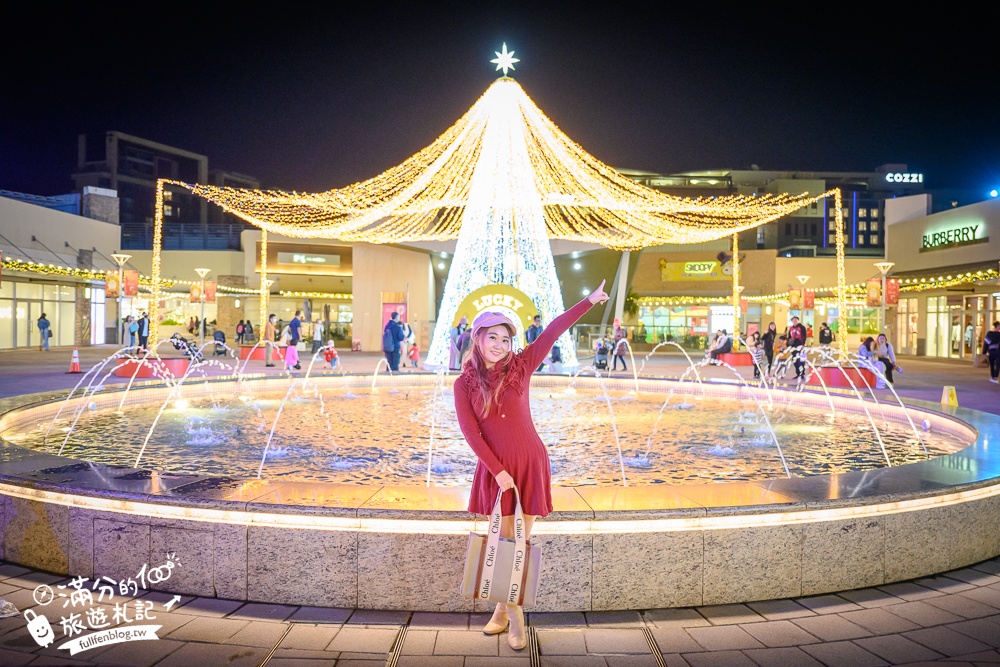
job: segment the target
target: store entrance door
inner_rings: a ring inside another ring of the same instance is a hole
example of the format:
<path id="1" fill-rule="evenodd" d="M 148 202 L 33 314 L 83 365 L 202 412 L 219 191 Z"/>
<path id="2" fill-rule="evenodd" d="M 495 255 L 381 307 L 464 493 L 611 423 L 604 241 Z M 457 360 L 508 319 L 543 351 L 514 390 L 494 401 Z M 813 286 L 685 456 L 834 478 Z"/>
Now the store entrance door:
<path id="1" fill-rule="evenodd" d="M 972 360 L 974 366 L 978 365 L 979 353 L 982 347 L 982 342 L 987 330 L 988 303 L 986 295 L 965 296 L 963 319 L 963 358 Z"/>

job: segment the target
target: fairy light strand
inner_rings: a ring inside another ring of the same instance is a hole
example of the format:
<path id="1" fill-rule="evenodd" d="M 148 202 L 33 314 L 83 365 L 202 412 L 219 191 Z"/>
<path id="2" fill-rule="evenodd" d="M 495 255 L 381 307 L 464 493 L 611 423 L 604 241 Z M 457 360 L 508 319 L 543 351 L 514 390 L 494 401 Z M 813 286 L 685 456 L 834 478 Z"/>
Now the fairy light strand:
<path id="1" fill-rule="evenodd" d="M 468 112 L 433 143 L 399 165 L 371 179 L 341 188 L 318 193 L 252 190 L 170 181 L 263 229 L 295 238 L 328 238 L 377 244 L 457 240 L 485 141 L 490 118 L 515 106 L 514 131 L 523 136 L 530 170 L 524 177 L 531 181 L 541 207 L 546 235 L 550 238 L 595 243 L 617 250 L 634 250 L 665 243 L 688 244 L 718 239 L 775 220 L 825 196 L 776 194 L 692 198 L 672 196 L 638 184 L 587 153 L 547 118 L 513 79 L 503 78 L 496 80 Z"/>

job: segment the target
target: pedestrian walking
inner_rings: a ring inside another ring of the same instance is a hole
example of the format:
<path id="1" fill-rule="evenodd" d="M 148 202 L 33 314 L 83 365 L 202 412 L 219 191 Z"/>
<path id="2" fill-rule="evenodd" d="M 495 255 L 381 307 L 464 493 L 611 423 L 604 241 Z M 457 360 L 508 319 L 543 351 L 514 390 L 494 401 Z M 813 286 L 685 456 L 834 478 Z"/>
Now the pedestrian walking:
<path id="1" fill-rule="evenodd" d="M 401 349 L 400 345 L 405 338 L 405 335 L 399 323 L 399 313 L 394 311 L 386 323 L 383 331 L 382 348 L 391 371 L 398 372 L 401 353 Z"/>
<path id="2" fill-rule="evenodd" d="M 244 328 L 244 322 L 241 318 L 236 327 L 236 344 L 242 344 L 243 340 Z"/>
<path id="3" fill-rule="evenodd" d="M 468 327 L 468 319 L 463 315 L 459 320 L 455 327 L 451 329 L 449 334 L 450 346 L 449 370 L 459 370 L 461 363 L 461 351 L 458 343 L 459 339 Z"/>
<path id="4" fill-rule="evenodd" d="M 794 356 L 794 366 L 796 374 L 796 379 L 799 383 L 804 381 L 805 364 L 802 353 L 807 339 L 807 331 L 805 326 L 800 323 L 797 316 L 791 317 L 791 325 L 788 332 L 788 347 L 792 349 L 792 353 Z"/>
<path id="5" fill-rule="evenodd" d="M 294 339 L 298 341 L 302 340 L 302 322 L 301 320 L 302 310 L 296 310 L 293 318 L 289 324 L 289 339 Z"/>
<path id="6" fill-rule="evenodd" d="M 983 354 L 988 357 L 990 369 L 990 383 L 998 384 L 998 376 L 1000 376 L 1000 321 L 994 321 L 992 330 L 986 333 L 983 344 Z"/>
<path id="7" fill-rule="evenodd" d="M 133 316 L 129 315 L 126 319 L 128 331 L 130 336 L 129 343 L 129 348 L 135 351 L 137 340 L 138 324 Z"/>
<path id="8" fill-rule="evenodd" d="M 312 348 L 311 353 L 314 357 L 322 345 L 324 331 L 323 322 L 318 316 L 313 323 L 312 340 Z"/>
<path id="9" fill-rule="evenodd" d="M 42 312 L 36 323 L 40 334 L 40 338 L 39 351 L 49 351 L 49 339 L 52 335 L 51 324 L 47 318 L 45 313 Z"/>
<path id="10" fill-rule="evenodd" d="M 625 353 L 627 333 L 626 329 L 622 326 L 621 322 L 618 318 L 614 318 L 614 332 L 613 337 L 614 353 L 613 366 L 612 370 L 617 370 L 617 365 L 620 359 L 622 366 L 622 370 L 627 371 L 624 352 Z"/>
<path id="11" fill-rule="evenodd" d="M 534 343 L 515 355 L 511 349 L 517 327 L 503 312 L 487 311 L 476 317 L 472 329 L 473 346 L 453 387 L 458 423 L 468 443 L 478 457 L 468 509 L 474 514 L 490 515 L 500 491 L 516 490 L 524 510 L 523 525 L 514 526 L 515 494 L 503 494 L 501 537 L 514 538 L 516 530 L 528 539 L 536 517 L 546 517 L 552 510 L 550 461 L 545 446 L 532 423 L 528 388 L 532 373 L 558 338 L 563 333 L 596 303 L 608 301 L 603 282 L 586 298 L 553 320 Z M 522 607 L 498 603 L 483 632 L 498 635 L 509 626 L 508 644 L 516 650 L 523 649 L 527 642 Z"/>
<path id="12" fill-rule="evenodd" d="M 525 332 L 525 337 L 526 343 L 530 345 L 535 342 L 544 329 L 541 320 L 541 316 L 536 314 L 533 319 L 533 323 L 529 326 Z M 536 371 L 540 371 L 544 366 L 544 362 L 539 365 Z"/>
<path id="13" fill-rule="evenodd" d="M 263 336 L 261 343 L 265 349 L 265 363 L 266 367 L 274 367 L 275 365 L 272 360 L 273 350 L 276 340 L 276 314 L 270 314 L 265 325 Z"/>
<path id="14" fill-rule="evenodd" d="M 748 345 L 754 367 L 753 374 L 754 379 L 760 379 L 763 366 L 765 362 L 764 345 L 759 332 L 754 331 L 751 335 Z"/>
<path id="15" fill-rule="evenodd" d="M 149 326 L 149 320 L 147 312 L 143 312 L 138 322 L 138 327 L 139 349 L 146 351 L 148 348 Z"/>
<path id="16" fill-rule="evenodd" d="M 834 339 L 834 335 L 832 330 L 825 321 L 823 322 L 819 331 L 819 343 L 824 349 L 827 352 Z"/>
<path id="17" fill-rule="evenodd" d="M 767 364 L 767 374 L 770 374 L 770 370 L 773 364 L 778 334 L 775 323 L 771 322 L 768 327 L 762 338 L 763 348 Z"/>

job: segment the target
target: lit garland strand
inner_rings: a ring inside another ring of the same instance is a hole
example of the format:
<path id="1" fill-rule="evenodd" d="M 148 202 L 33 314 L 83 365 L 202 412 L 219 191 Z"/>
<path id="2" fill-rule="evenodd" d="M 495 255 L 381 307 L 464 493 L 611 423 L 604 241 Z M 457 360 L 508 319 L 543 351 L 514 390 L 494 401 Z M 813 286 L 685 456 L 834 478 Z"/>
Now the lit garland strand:
<path id="1" fill-rule="evenodd" d="M 740 279 L 739 250 L 739 241 L 738 234 L 733 234 L 733 256 L 732 260 L 733 280 L 732 304 L 734 309 L 733 322 L 733 345 L 734 351 L 738 351 L 739 345 L 740 321 L 740 296 L 741 292 Z"/>
<path id="2" fill-rule="evenodd" d="M 353 242 L 386 243 L 457 239 L 473 189 L 473 181 L 486 146 L 490 118 L 501 109 L 517 108 L 510 119 L 523 139 L 527 160 L 522 178 L 532 181 L 531 188 L 537 196 L 546 237 L 595 243 L 619 250 L 633 250 L 664 243 L 692 243 L 718 239 L 777 219 L 825 196 L 774 194 L 750 197 L 742 195 L 713 198 L 674 197 L 633 182 L 586 152 L 557 128 L 512 79 L 501 78 L 451 127 L 432 144 L 399 165 L 371 179 L 342 188 L 319 193 L 250 190 L 173 182 L 256 226 L 294 238 L 334 238 Z"/>
<path id="3" fill-rule="evenodd" d="M 848 353 L 848 321 L 846 309 L 846 297 L 847 293 L 846 282 L 844 238 L 844 227 L 841 190 L 837 187 L 834 191 L 835 209 L 836 234 L 837 271 L 838 335 L 838 347 L 842 358 L 846 358 Z"/>
<path id="4" fill-rule="evenodd" d="M 269 287 L 267 275 L 267 230 L 262 230 L 260 266 L 259 314 L 260 322 L 258 331 L 260 331 L 262 336 L 265 329 L 268 318 L 269 298 Z"/>
<path id="5" fill-rule="evenodd" d="M 154 228 L 152 259 L 152 282 L 151 289 L 152 293 L 148 310 L 149 323 L 148 327 L 148 344 L 150 349 L 155 350 L 158 342 L 158 311 L 160 291 L 161 259 L 162 248 L 163 196 L 165 180 L 157 180 L 155 195 Z"/>
<path id="6" fill-rule="evenodd" d="M 280 290 L 279 296 L 290 298 L 304 298 L 334 300 L 351 300 L 354 294 L 348 293 L 335 293 L 308 291 L 288 291 Z"/>

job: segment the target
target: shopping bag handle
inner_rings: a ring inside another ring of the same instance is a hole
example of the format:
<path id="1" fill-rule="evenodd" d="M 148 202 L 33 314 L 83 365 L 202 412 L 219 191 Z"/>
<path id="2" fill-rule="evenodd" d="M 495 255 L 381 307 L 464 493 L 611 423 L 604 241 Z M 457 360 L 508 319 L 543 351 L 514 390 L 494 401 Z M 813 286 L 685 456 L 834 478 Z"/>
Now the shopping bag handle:
<path id="1" fill-rule="evenodd" d="M 514 485 L 515 505 L 514 524 L 515 548 L 508 588 L 505 597 L 507 604 L 516 604 L 521 594 L 526 568 L 526 538 L 523 511 L 518 490 Z M 484 559 L 483 573 L 479 583 L 479 599 L 487 599 L 494 584 L 496 563 L 499 550 L 500 531 L 502 523 L 502 498 L 504 490 L 500 488 L 491 515 Z"/>

